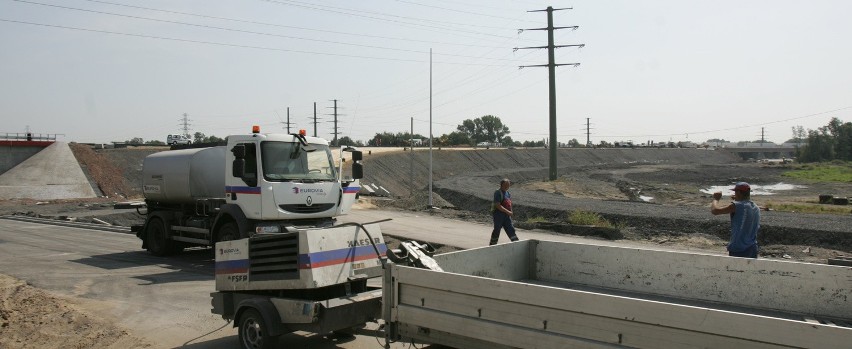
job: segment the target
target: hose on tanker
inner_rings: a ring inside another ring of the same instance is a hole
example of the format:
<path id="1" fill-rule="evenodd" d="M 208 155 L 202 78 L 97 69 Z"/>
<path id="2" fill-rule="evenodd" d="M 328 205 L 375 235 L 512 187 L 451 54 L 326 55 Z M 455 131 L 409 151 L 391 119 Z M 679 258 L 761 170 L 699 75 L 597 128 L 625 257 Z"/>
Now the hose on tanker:
<path id="1" fill-rule="evenodd" d="M 334 227 L 356 226 L 364 230 L 364 231 L 368 237 L 371 244 L 377 256 L 382 264 L 382 269 L 384 269 L 386 265 L 386 261 L 382 258 L 383 256 L 379 251 L 376 245 L 374 240 L 371 235 L 366 228 L 365 225 L 379 223 L 393 220 L 390 218 L 386 218 L 388 219 L 384 219 L 376 221 L 364 223 L 363 224 L 354 222 L 344 223 Z"/>

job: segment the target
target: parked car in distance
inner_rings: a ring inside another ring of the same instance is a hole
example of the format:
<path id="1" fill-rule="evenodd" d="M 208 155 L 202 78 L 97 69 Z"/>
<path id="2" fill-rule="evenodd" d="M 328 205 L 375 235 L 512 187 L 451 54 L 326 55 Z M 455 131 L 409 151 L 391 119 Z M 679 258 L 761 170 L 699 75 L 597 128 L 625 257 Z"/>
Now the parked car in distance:
<path id="1" fill-rule="evenodd" d="M 169 145 L 187 144 L 191 144 L 192 142 L 189 136 L 184 134 L 175 134 L 173 135 L 168 135 L 167 138 L 167 142 L 165 142 Z"/>

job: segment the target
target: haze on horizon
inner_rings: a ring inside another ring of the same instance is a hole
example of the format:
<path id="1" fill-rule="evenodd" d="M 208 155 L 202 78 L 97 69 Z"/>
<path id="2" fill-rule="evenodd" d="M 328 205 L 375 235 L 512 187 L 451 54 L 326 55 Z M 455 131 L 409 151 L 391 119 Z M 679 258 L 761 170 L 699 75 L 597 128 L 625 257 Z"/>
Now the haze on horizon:
<path id="1" fill-rule="evenodd" d="M 337 100 L 339 134 L 364 142 L 380 132 L 408 132 L 413 118 L 415 134 L 429 135 L 430 121 L 435 137 L 454 131 L 463 120 L 494 114 L 509 126 L 513 140 L 544 140 L 548 134 L 548 69 L 517 67 L 547 63 L 547 50 L 512 50 L 516 48 L 547 45 L 545 31 L 517 30 L 546 27 L 546 18 L 545 7 L 574 9 L 554 12 L 554 26 L 579 26 L 579 30 L 556 30 L 555 45 L 586 44 L 585 48 L 563 48 L 556 50 L 556 63 L 582 63 L 557 69 L 558 140 L 565 143 L 574 138 L 585 144 L 588 117 L 592 142 L 703 141 L 714 138 L 736 141 L 766 140 L 781 143 L 791 138 L 794 125 L 813 130 L 826 125 L 832 117 L 852 121 L 852 50 L 845 40 L 852 31 L 852 1 L 635 1 L 617 0 L 537 1 L 369 0 L 356 2 L 337 0 L 317 2 L 289 0 L 209 1 L 55 0 L 0 0 L 0 117 L 3 133 L 25 132 L 62 135 L 61 141 L 94 142 L 124 141 L 136 137 L 165 141 L 166 134 L 181 133 L 183 113 L 188 115 L 190 131 L 219 136 L 250 132 L 252 125 L 260 125 L 263 132 L 284 132 L 288 106 L 292 131 L 302 128 L 313 134 L 313 103 L 317 103 L 318 137 L 333 138 L 332 100 Z"/>

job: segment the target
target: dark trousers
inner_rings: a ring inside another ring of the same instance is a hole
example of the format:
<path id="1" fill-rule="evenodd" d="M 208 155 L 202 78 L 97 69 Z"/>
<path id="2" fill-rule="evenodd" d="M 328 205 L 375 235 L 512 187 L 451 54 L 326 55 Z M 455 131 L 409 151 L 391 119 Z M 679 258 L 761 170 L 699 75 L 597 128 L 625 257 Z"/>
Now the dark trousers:
<path id="1" fill-rule="evenodd" d="M 494 228 L 492 232 L 489 245 L 495 245 L 498 241 L 501 229 L 505 229 L 507 235 L 511 241 L 518 241 L 512 221 L 511 217 L 504 213 L 500 212 L 495 212 L 493 215 L 493 224 Z"/>
<path id="2" fill-rule="evenodd" d="M 758 245 L 756 244 L 744 251 L 738 252 L 733 252 L 729 251 L 729 256 L 748 258 L 755 258 L 755 260 L 758 256 Z"/>

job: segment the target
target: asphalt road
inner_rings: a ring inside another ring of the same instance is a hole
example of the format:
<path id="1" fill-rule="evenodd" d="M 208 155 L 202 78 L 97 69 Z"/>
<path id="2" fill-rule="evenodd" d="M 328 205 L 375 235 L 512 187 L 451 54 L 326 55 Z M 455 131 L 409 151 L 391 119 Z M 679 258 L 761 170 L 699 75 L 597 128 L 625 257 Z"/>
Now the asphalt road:
<path id="1" fill-rule="evenodd" d="M 212 257 L 209 250 L 188 251 L 178 256 L 168 257 L 155 257 L 140 249 L 141 243 L 135 236 L 129 234 L 29 223 L 0 219 L 0 269 L 3 273 L 25 281 L 36 287 L 50 292 L 83 300 L 87 310 L 113 319 L 121 326 L 161 348 L 186 348 L 199 349 L 238 348 L 237 331 L 229 325 L 220 329 L 226 323 L 219 315 L 211 314 L 210 293 L 214 290 Z M 382 347 L 375 336 L 376 324 L 371 324 L 354 338 L 332 338 L 309 333 L 299 333 L 282 336 L 278 346 L 292 348 L 318 348 L 376 349 Z M 407 348 L 407 345 L 396 343 L 391 348 Z"/>
<path id="2" fill-rule="evenodd" d="M 211 314 L 210 293 L 214 290 L 213 263 L 209 250 L 190 250 L 178 256 L 156 257 L 141 249 L 141 242 L 130 234 L 37 224 L 0 219 L 0 269 L 4 273 L 25 281 L 38 288 L 62 295 L 76 297 L 85 301 L 88 310 L 115 319 L 118 324 L 161 348 L 238 348 L 237 331 L 229 325 L 217 315 Z M 465 248 L 476 248 L 487 244 L 491 227 L 483 224 L 452 220 L 414 213 L 377 210 L 356 210 L 339 220 L 363 223 L 389 218 L 394 220 L 382 223 L 382 233 L 409 239 L 434 242 Z M 376 324 L 371 324 L 353 339 L 341 339 L 306 333 L 283 335 L 278 343 L 282 347 L 323 349 L 328 348 L 371 349 L 382 348 L 383 337 L 377 340 Z M 540 232 L 518 230 L 521 239 L 536 239 L 625 246 L 650 247 L 634 243 L 606 241 Z M 409 346 L 397 343 L 391 348 L 405 348 Z M 506 242 L 507 238 L 503 235 L 500 242 Z"/>

